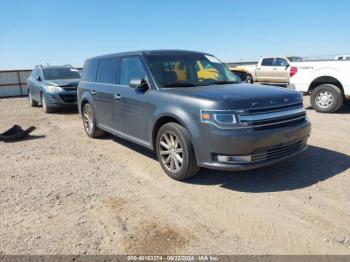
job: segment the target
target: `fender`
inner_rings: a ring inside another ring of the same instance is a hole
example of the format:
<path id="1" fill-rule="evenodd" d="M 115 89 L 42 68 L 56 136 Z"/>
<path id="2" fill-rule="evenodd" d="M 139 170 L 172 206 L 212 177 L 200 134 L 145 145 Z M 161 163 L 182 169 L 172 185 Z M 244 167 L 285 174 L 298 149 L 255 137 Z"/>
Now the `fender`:
<path id="1" fill-rule="evenodd" d="M 314 80 L 320 77 L 332 77 L 336 79 L 342 84 L 343 80 L 344 82 L 343 77 L 344 77 L 340 71 L 332 68 L 322 68 L 315 70 L 307 79 L 307 85 L 309 89 L 310 87 L 310 86 Z"/>
<path id="2" fill-rule="evenodd" d="M 82 108 L 81 108 L 83 101 L 87 101 L 93 108 L 95 111 L 95 105 L 94 105 L 92 96 L 90 92 L 82 92 L 81 88 L 78 87 L 77 93 L 78 97 L 78 107 L 80 118 L 82 115 Z"/>
<path id="3" fill-rule="evenodd" d="M 187 112 L 182 108 L 178 106 L 169 105 L 164 108 L 163 106 L 161 112 L 159 107 L 154 111 L 154 115 L 152 121 L 150 121 L 149 126 L 149 141 L 153 141 L 153 130 L 155 126 L 158 121 L 159 120 L 164 117 L 170 117 L 176 119 L 179 123 L 185 127 L 189 134 L 192 141 L 196 141 L 196 139 L 199 135 L 199 131 L 198 128 L 195 123 L 195 120 L 190 117 L 191 113 Z M 198 114 L 199 116 L 199 111 Z"/>

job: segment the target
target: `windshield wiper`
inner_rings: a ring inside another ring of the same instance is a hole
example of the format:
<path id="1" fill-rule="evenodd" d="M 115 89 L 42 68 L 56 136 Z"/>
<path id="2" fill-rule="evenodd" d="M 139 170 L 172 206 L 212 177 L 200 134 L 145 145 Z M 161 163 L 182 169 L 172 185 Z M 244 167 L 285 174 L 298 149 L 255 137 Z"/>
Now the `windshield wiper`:
<path id="1" fill-rule="evenodd" d="M 163 85 L 163 87 L 195 87 L 196 85 L 192 83 L 184 82 L 175 82 L 171 83 L 168 83 Z"/>
<path id="2" fill-rule="evenodd" d="M 221 80 L 217 81 L 210 82 L 207 84 L 215 84 L 219 85 L 228 84 L 238 83 L 239 82 L 235 81 Z"/>

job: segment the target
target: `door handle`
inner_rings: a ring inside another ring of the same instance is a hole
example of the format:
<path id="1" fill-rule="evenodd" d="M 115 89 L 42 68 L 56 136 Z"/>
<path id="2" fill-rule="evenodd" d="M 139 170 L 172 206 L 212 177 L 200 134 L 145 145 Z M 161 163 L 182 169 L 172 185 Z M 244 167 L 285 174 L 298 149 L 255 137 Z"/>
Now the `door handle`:
<path id="1" fill-rule="evenodd" d="M 273 68 L 273 70 L 279 70 L 277 68 Z"/>
<path id="2" fill-rule="evenodd" d="M 123 97 L 119 94 L 116 94 L 114 95 L 115 99 L 119 99 L 118 100 L 122 98 Z"/>
<path id="3" fill-rule="evenodd" d="M 96 92 L 95 90 L 91 90 L 90 92 L 93 96 L 94 94 L 95 96 Z"/>

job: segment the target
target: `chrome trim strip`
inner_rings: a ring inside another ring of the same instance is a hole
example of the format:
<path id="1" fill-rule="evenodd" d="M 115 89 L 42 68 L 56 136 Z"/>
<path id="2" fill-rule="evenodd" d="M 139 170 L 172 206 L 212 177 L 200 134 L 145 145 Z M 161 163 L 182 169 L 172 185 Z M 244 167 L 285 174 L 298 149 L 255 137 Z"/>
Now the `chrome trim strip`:
<path id="1" fill-rule="evenodd" d="M 298 102 L 298 103 L 289 104 L 271 107 L 255 108 L 248 109 L 237 111 L 243 115 L 257 115 L 266 113 L 283 111 L 292 109 L 297 108 L 302 108 L 304 107 L 302 102 Z M 259 110 L 261 112 L 251 112 L 255 110 Z"/>
<path id="2" fill-rule="evenodd" d="M 251 115 L 239 115 L 239 120 L 244 123 L 246 122 L 250 122 L 266 120 L 270 120 L 277 119 L 283 117 L 293 117 L 291 116 L 298 114 L 306 112 L 304 108 L 296 108 L 298 109 L 293 109 L 289 110 L 279 111 L 271 113 L 266 113 Z"/>
<path id="3" fill-rule="evenodd" d="M 285 123 L 294 121 L 299 120 L 305 119 L 306 121 L 307 117 L 306 116 L 302 116 L 302 117 L 295 118 L 282 121 L 275 122 L 267 124 L 255 125 L 238 126 L 234 127 L 221 127 L 215 124 L 216 123 L 208 122 L 202 122 L 205 123 L 210 124 L 219 128 L 220 129 L 232 129 L 230 130 L 239 129 L 256 128 L 267 126 L 271 126 Z"/>

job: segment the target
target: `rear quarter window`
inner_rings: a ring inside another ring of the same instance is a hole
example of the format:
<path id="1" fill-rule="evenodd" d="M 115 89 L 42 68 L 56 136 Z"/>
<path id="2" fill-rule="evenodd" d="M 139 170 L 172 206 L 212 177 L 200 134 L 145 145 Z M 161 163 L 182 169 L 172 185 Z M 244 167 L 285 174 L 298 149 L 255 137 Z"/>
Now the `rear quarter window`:
<path id="1" fill-rule="evenodd" d="M 96 81 L 97 70 L 98 66 L 98 60 L 92 60 L 85 62 L 82 73 L 82 79 L 83 81 L 94 82 Z"/>
<path id="2" fill-rule="evenodd" d="M 97 81 L 101 83 L 117 84 L 117 75 L 118 63 L 118 59 L 116 58 L 107 58 L 109 59 L 104 59 L 100 61 L 99 65 Z"/>

